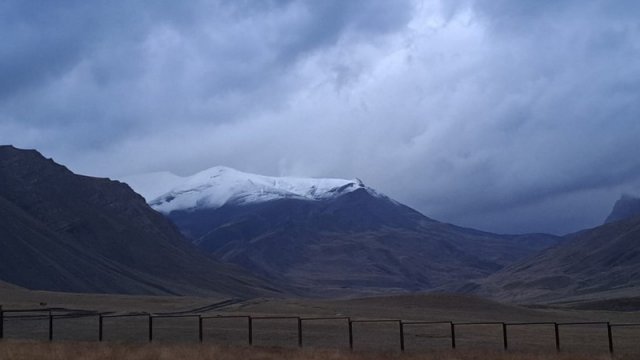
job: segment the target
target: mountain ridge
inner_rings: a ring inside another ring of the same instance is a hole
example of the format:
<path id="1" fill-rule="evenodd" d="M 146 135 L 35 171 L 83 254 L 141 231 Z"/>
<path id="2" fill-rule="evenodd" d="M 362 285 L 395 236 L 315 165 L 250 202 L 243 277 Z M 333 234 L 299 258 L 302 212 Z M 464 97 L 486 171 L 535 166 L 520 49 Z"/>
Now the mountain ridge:
<path id="1" fill-rule="evenodd" d="M 604 222 L 605 224 L 626 219 L 636 216 L 640 215 L 640 198 L 628 194 L 624 194 L 617 200 L 612 209 L 610 213 Z"/>
<path id="2" fill-rule="evenodd" d="M 183 233 L 199 246 L 226 261 L 239 265 L 252 272 L 306 289 L 321 289 L 320 292 L 342 294 L 351 291 L 369 293 L 393 291 L 420 291 L 432 289 L 459 278 L 481 278 L 498 270 L 510 263 L 557 242 L 557 237 L 544 234 L 516 235 L 498 235 L 439 222 L 364 185 L 361 181 L 332 179 L 318 197 L 295 196 L 269 191 L 269 196 L 252 201 L 199 201 L 199 190 L 190 191 L 190 187 L 203 188 L 213 192 L 217 184 L 203 184 L 201 180 L 190 182 L 187 177 L 184 186 L 178 186 L 150 203 L 174 222 Z M 184 205 L 170 209 L 162 206 L 180 192 L 195 195 Z M 245 178 L 242 183 L 252 185 L 239 190 L 241 194 L 262 189 Z M 305 184 L 326 179 L 297 179 Z M 313 186 L 307 186 L 302 194 L 309 194 Z M 279 181 L 269 176 L 269 185 Z M 249 174 L 249 180 L 261 176 Z M 223 191 L 228 193 L 228 186 L 222 185 Z M 234 198 L 225 194 L 225 200 Z"/>
<path id="3" fill-rule="evenodd" d="M 141 196 L 136 193 L 126 184 L 108 179 L 77 175 L 34 150 L 23 150 L 10 146 L 0 146 L 0 248 L 0 279 L 30 289 L 60 291 L 141 294 L 227 294 L 239 296 L 256 296 L 267 293 L 277 293 L 273 289 L 269 290 L 269 282 L 256 279 L 240 269 L 224 264 L 202 253 L 183 238 L 176 228 L 160 214 L 152 210 Z"/>
<path id="4" fill-rule="evenodd" d="M 546 249 L 530 258 L 513 264 L 478 282 L 471 292 L 484 296 L 489 296 L 502 300 L 520 302 L 549 302 L 568 301 L 572 299 L 591 300 L 638 297 L 640 285 L 640 248 L 637 244 L 640 239 L 640 215 L 571 234 L 566 236 L 565 241 L 553 247 Z"/>

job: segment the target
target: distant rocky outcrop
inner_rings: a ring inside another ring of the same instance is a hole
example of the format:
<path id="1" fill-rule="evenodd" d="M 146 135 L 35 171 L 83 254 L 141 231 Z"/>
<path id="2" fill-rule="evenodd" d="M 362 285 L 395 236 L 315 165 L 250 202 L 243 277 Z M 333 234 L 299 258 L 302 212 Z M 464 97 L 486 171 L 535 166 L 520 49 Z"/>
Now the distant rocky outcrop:
<path id="1" fill-rule="evenodd" d="M 606 217 L 605 223 L 609 223 L 626 219 L 636 216 L 640 216 L 640 198 L 629 195 L 623 195 L 615 204 L 611 212 L 607 218 Z"/>
<path id="2" fill-rule="evenodd" d="M 9 146 L 0 146 L 0 280 L 31 289 L 78 292 L 145 294 L 220 294 L 236 296 L 255 296 L 274 293 L 265 280 L 260 280 L 235 267 L 224 264 L 199 250 L 182 236 L 172 223 L 148 206 L 143 198 L 123 183 L 106 179 L 77 175 L 34 150 L 22 150 Z"/>

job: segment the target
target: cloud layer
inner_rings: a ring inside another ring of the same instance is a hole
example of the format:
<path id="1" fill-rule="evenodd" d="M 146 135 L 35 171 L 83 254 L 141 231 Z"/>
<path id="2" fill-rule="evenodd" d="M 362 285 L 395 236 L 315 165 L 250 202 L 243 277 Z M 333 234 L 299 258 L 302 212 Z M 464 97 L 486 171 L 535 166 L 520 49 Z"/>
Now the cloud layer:
<path id="1" fill-rule="evenodd" d="M 163 169 L 186 175 L 217 164 L 270 175 L 356 177 L 437 219 L 499 232 L 568 232 L 600 223 L 621 191 L 640 194 L 640 8 L 636 1 L 510 1 L 504 0 L 409 1 L 272 1 L 116 2 L 55 2 L 5 1 L 0 7 L 0 31 L 5 39 L 0 46 L 0 142 L 38 149 L 82 173 L 114 177 Z"/>

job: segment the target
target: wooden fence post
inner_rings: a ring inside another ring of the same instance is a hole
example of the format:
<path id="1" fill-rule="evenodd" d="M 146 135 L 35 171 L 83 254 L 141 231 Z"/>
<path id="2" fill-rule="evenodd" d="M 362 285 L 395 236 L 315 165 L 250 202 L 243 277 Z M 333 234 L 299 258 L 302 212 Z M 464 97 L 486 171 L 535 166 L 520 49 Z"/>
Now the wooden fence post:
<path id="1" fill-rule="evenodd" d="M 612 327 L 610 323 L 611 322 L 607 322 L 608 338 L 609 346 L 609 350 L 611 354 L 612 352 L 613 354 L 614 350 L 613 338 Z"/>
<path id="2" fill-rule="evenodd" d="M 199 342 L 202 343 L 203 341 L 203 320 L 202 315 L 198 315 L 198 320 Z"/>
<path id="3" fill-rule="evenodd" d="M 405 350 L 405 342 L 404 329 L 404 325 L 401 320 L 398 321 L 399 325 L 400 342 L 400 346 L 401 352 L 404 352 Z"/>
<path id="4" fill-rule="evenodd" d="M 1 341 L 4 337 L 4 314 L 3 309 L 1 304 L 0 307 L 0 339 Z"/>
<path id="5" fill-rule="evenodd" d="M 560 342 L 559 327 L 558 323 L 554 323 L 555 331 L 555 336 L 556 348 L 557 352 L 560 352 Z"/>
<path id="6" fill-rule="evenodd" d="M 49 341 L 53 341 L 53 315 L 51 310 L 49 310 L 49 334 L 48 332 Z"/>
<path id="7" fill-rule="evenodd" d="M 352 322 L 350 318 L 348 318 L 348 326 L 349 338 L 349 342 L 350 350 L 353 351 L 354 344 L 353 339 L 353 327 Z"/>
<path id="8" fill-rule="evenodd" d="M 151 342 L 153 341 L 153 316 L 150 314 L 148 314 L 148 341 Z"/>
<path id="9" fill-rule="evenodd" d="M 248 316 L 248 341 L 249 345 L 252 345 L 253 343 L 253 331 L 252 320 L 251 316 Z"/>
<path id="10" fill-rule="evenodd" d="M 505 352 L 507 349 L 508 351 L 508 341 L 507 328 L 507 324 L 505 323 L 502 324 L 503 334 L 503 342 Z"/>
<path id="11" fill-rule="evenodd" d="M 303 346 L 302 329 L 302 320 L 299 316 L 297 319 L 298 323 L 298 346 L 301 347 Z"/>
<path id="12" fill-rule="evenodd" d="M 101 342 L 103 341 L 103 315 L 101 314 L 99 314 L 98 328 L 98 341 Z"/>
<path id="13" fill-rule="evenodd" d="M 456 347 L 456 338 L 455 329 L 455 325 L 452 321 L 450 324 L 451 328 L 451 339 L 452 349 L 455 349 Z"/>

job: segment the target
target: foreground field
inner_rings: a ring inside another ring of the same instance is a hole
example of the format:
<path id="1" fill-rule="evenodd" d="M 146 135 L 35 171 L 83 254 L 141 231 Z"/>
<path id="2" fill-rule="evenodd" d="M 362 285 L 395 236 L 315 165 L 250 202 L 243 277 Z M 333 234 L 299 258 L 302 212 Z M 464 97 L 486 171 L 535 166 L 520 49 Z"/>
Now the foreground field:
<path id="1" fill-rule="evenodd" d="M 101 338 L 108 343 L 130 343 L 140 350 L 153 336 L 153 344 L 159 346 L 187 346 L 185 350 L 222 351 L 214 346 L 234 346 L 228 351 L 238 351 L 250 343 L 261 349 L 272 347 L 287 348 L 279 357 L 315 354 L 314 349 L 336 349 L 323 355 L 348 353 L 351 345 L 356 352 L 387 353 L 399 354 L 403 343 L 407 353 L 429 353 L 435 359 L 483 359 L 487 357 L 458 357 L 475 355 L 474 351 L 497 352 L 489 358 L 503 359 L 503 323 L 514 324 L 508 327 L 508 350 L 518 353 L 538 353 L 555 354 L 557 340 L 565 360 L 571 358 L 569 354 L 590 353 L 598 360 L 609 351 L 607 324 L 639 324 L 635 326 L 613 327 L 610 335 L 616 356 L 635 354 L 634 360 L 640 358 L 640 312 L 577 310 L 562 308 L 535 308 L 498 303 L 475 297 L 439 294 L 391 296 L 335 300 L 289 299 L 253 299 L 249 300 L 213 298 L 94 295 L 0 290 L 0 305 L 4 305 L 4 339 L 11 341 L 45 341 L 50 337 L 54 342 L 69 343 L 97 342 Z M 65 316 L 66 309 L 98 311 L 105 316 L 102 321 L 94 311 L 85 316 Z M 47 312 L 10 312 L 16 309 L 50 308 L 58 308 L 50 319 Z M 456 323 L 455 331 L 456 349 L 463 352 L 448 353 L 452 347 L 452 331 L 450 321 Z M 554 337 L 554 323 L 560 323 L 558 338 Z M 404 324 L 403 332 L 398 328 L 400 318 Z M 296 352 L 299 345 L 303 346 L 303 353 Z M 541 359 L 532 355 L 521 359 Z M 199 341 L 210 347 L 200 348 Z M 519 326 L 523 322 L 536 325 Z M 199 316 L 203 322 L 199 330 Z M 544 356 L 553 359 L 555 355 Z"/>
<path id="2" fill-rule="evenodd" d="M 372 353 L 352 353 L 340 351 L 316 350 L 304 350 L 252 347 L 231 347 L 200 345 L 151 345 L 80 343 L 60 343 L 20 342 L 1 342 L 0 347 L 0 359 L 7 360 L 31 360 L 35 359 L 60 360 L 71 360 L 75 359 L 92 360 L 117 360 L 122 359 L 145 360 L 205 360 L 233 360 L 237 359 L 248 360 L 386 360 L 394 359 L 403 360 L 608 360 L 612 359 L 621 360 L 631 360 L 633 357 L 600 355 L 511 353 L 484 351 L 445 351 L 420 354 Z"/>

